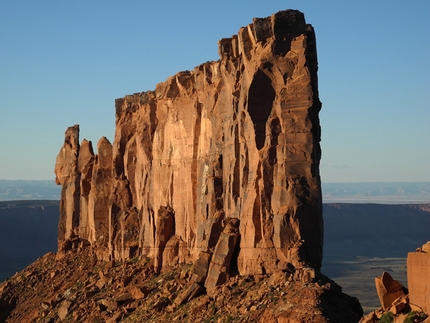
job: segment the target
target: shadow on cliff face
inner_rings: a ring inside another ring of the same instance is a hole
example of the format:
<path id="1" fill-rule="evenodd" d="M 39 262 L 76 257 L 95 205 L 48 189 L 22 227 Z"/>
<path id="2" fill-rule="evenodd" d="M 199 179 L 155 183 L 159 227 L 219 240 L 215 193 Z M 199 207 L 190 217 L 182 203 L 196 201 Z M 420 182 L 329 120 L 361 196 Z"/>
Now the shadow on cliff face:
<path id="1" fill-rule="evenodd" d="M 16 305 L 16 300 L 14 299 L 9 302 L 8 302 L 4 300 L 0 300 L 0 322 L 6 322 L 6 320 L 14 309 Z"/>
<path id="2" fill-rule="evenodd" d="M 251 118 L 254 124 L 255 132 L 256 145 L 259 150 L 264 146 L 266 138 L 266 123 L 271 112 L 274 99 L 276 94 L 270 79 L 260 68 L 256 73 L 249 90 L 249 95 L 248 110 Z"/>
<path id="3" fill-rule="evenodd" d="M 238 264 L 238 258 L 240 250 L 240 245 L 241 237 L 240 234 L 237 238 L 236 246 L 235 246 L 230 263 L 230 269 L 229 274 L 230 276 L 234 276 L 239 275 Z"/>

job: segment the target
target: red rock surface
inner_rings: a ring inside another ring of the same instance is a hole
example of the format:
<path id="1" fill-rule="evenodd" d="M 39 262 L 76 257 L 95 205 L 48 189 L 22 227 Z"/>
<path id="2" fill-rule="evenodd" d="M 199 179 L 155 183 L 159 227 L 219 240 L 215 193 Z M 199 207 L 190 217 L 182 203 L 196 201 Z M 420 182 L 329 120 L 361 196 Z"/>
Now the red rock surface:
<path id="1" fill-rule="evenodd" d="M 380 300 L 381 306 L 385 311 L 388 308 L 392 305 L 394 301 L 400 297 L 405 295 L 404 288 L 401 283 L 393 279 L 389 273 L 385 272 L 380 276 L 375 278 L 375 284 L 379 300 Z"/>
<path id="2" fill-rule="evenodd" d="M 430 242 L 427 242 L 423 247 L 418 249 L 418 251 L 408 253 L 407 260 L 407 273 L 409 294 L 410 302 L 422 308 L 426 313 L 430 313 Z"/>
<path id="3" fill-rule="evenodd" d="M 430 295 L 429 291 L 430 273 L 430 259 L 429 255 L 430 247 L 430 242 L 428 242 L 414 252 L 408 252 L 407 263 L 408 290 L 398 281 L 393 279 L 389 273 L 385 272 L 379 277 L 375 277 L 375 284 L 377 293 L 381 304 L 380 308 L 369 313 L 361 319 L 359 323 L 398 322 L 424 322 L 430 322 L 428 315 L 430 307 Z"/>
<path id="4" fill-rule="evenodd" d="M 321 266 L 323 241 L 322 203 L 319 172 L 320 152 L 320 128 L 318 114 L 321 108 L 317 85 L 317 59 L 314 29 L 305 20 L 303 14 L 294 10 L 285 10 L 266 18 L 254 19 L 253 23 L 240 29 L 237 35 L 218 41 L 220 60 L 202 64 L 191 71 L 180 72 L 157 86 L 155 90 L 126 96 L 116 100 L 116 128 L 113 145 L 103 138 L 99 143 L 97 156 L 92 153 L 91 142 L 84 141 L 79 146 L 79 126 L 67 129 L 65 142 L 57 158 L 55 169 L 58 184 L 63 185 L 59 231 L 59 251 L 82 247 L 85 243 L 94 246 L 99 259 L 125 260 L 142 255 L 153 258 L 156 272 L 208 256 L 206 284 L 209 290 L 233 273 L 259 275 L 272 273 L 291 264 L 296 268 L 312 268 L 300 274 L 306 279 L 313 279 Z M 226 232 L 233 220 L 235 224 L 235 232 Z"/>

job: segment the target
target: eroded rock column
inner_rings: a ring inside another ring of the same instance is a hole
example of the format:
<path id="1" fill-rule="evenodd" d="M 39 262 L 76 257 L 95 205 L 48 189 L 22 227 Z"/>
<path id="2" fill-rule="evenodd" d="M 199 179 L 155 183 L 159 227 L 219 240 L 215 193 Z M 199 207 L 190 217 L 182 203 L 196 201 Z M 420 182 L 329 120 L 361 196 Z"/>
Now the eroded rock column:
<path id="1" fill-rule="evenodd" d="M 63 146 L 57 156 L 55 168 L 56 179 L 56 183 L 62 186 L 62 189 L 60 205 L 60 217 L 58 229 L 58 238 L 59 250 L 71 248 L 70 243 L 64 245 L 65 241 L 69 241 L 76 235 L 79 224 L 80 210 L 80 175 L 78 170 L 79 140 L 79 126 L 77 125 L 68 128 L 65 133 L 65 138 Z"/>

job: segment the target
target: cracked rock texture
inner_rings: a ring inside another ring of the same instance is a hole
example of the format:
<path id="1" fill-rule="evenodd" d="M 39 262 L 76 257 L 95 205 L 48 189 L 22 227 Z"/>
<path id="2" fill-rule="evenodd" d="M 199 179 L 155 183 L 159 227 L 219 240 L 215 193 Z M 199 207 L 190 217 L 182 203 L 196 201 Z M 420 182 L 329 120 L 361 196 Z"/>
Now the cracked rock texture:
<path id="1" fill-rule="evenodd" d="M 319 164 L 321 155 L 319 113 L 321 106 L 318 96 L 317 75 L 317 57 L 314 31 L 300 11 L 286 10 L 265 18 L 258 18 L 230 38 L 221 39 L 218 44 L 220 60 L 202 64 L 191 71 L 180 72 L 157 85 L 155 91 L 137 93 L 115 100 L 116 128 L 113 145 L 105 137 L 99 141 L 95 155 L 90 141 L 79 142 L 79 126 L 68 127 L 64 144 L 57 158 L 55 169 L 57 183 L 63 185 L 59 229 L 59 251 L 79 248 L 85 245 L 92 245 L 99 259 L 125 260 L 138 256 L 150 256 L 154 261 L 154 271 L 159 272 L 180 264 L 196 261 L 205 264 L 202 275 L 207 275 L 206 286 L 213 287 L 232 273 L 258 275 L 269 274 L 281 269 L 307 267 L 319 272 L 322 260 L 323 228 Z"/>

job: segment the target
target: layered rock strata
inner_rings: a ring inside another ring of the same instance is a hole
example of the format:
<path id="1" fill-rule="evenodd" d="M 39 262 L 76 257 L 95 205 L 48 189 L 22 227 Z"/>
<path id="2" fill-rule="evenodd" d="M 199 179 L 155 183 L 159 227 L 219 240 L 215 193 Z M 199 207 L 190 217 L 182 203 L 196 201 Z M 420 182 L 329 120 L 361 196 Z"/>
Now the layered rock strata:
<path id="1" fill-rule="evenodd" d="M 314 30 L 305 20 L 302 12 L 287 9 L 266 18 L 254 19 L 253 23 L 240 29 L 237 35 L 218 41 L 220 60 L 202 64 L 191 71 L 180 72 L 156 86 L 155 91 L 136 93 L 116 100 L 116 128 L 113 146 L 104 137 L 98 144 L 98 153 L 94 154 L 90 142 L 84 140 L 79 146 L 79 126 L 67 128 L 65 143 L 58 156 L 55 171 L 58 184 L 63 185 L 59 231 L 59 251 L 84 244 L 96 246 L 98 257 L 104 259 L 126 259 L 141 255 L 152 257 L 156 272 L 181 263 L 196 261 L 205 264 L 202 275 L 207 276 L 206 287 L 211 288 L 224 280 L 231 273 L 258 275 L 272 273 L 278 269 L 309 267 L 318 272 L 321 265 L 323 241 L 322 203 L 319 172 L 320 152 L 320 127 L 318 115 L 321 107 L 317 85 L 317 59 Z"/>

